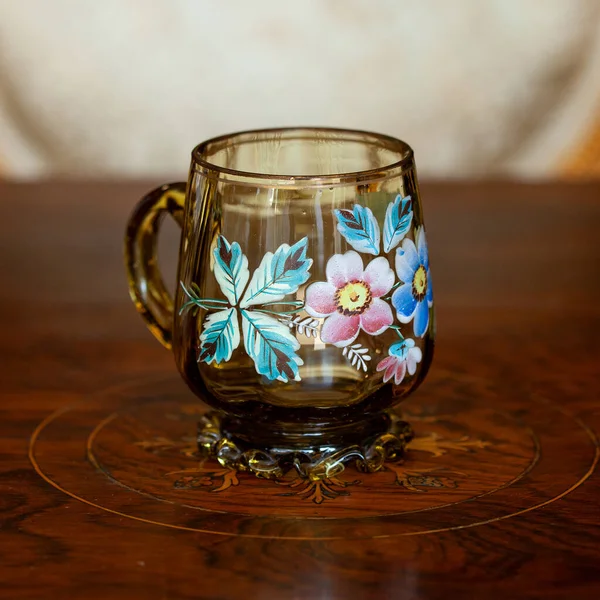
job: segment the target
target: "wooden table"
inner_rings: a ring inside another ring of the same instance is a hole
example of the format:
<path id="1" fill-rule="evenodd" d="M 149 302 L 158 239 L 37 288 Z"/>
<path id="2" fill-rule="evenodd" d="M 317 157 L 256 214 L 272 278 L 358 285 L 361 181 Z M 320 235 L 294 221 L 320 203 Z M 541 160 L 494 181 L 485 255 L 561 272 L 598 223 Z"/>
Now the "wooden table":
<path id="1" fill-rule="evenodd" d="M 0 598 L 178 598 L 388 598 L 597 597 L 600 592 L 600 478 L 596 470 L 600 424 L 600 184 L 552 185 L 441 183 L 422 185 L 436 293 L 439 344 L 430 378 L 405 406 L 418 436 L 404 465 L 369 478 L 347 471 L 343 480 L 320 489 L 273 484 L 199 465 L 193 453 L 193 433 L 199 407 L 178 380 L 171 356 L 152 339 L 128 300 L 120 245 L 127 215 L 148 184 L 47 183 L 26 185 L 0 184 L 2 402 L 0 406 Z M 163 257 L 172 274 L 178 236 L 174 226 L 165 234 Z"/>

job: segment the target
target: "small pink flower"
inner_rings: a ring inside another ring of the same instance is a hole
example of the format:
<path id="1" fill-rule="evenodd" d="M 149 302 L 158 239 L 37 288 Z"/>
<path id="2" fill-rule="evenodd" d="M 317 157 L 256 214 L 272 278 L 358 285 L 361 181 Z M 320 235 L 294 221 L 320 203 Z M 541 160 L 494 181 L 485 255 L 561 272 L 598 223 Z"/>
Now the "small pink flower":
<path id="1" fill-rule="evenodd" d="M 306 289 L 305 309 L 308 314 L 314 317 L 327 317 L 320 332 L 322 341 L 340 347 L 347 346 L 353 342 L 361 329 L 370 335 L 379 335 L 393 323 L 393 314 L 389 305 L 379 297 L 388 293 L 394 284 L 394 273 L 385 257 L 374 258 L 364 270 L 362 258 L 356 251 L 349 251 L 342 255 L 338 254 L 332 256 L 327 263 L 326 272 L 327 281 L 313 283 Z"/>
<path id="2" fill-rule="evenodd" d="M 417 365 L 422 359 L 422 351 L 415 344 L 414 340 L 409 338 L 392 345 L 389 350 L 389 356 L 380 361 L 376 368 L 378 372 L 384 371 L 383 381 L 386 382 L 393 378 L 396 385 L 401 384 L 408 370 L 409 375 L 414 375 L 417 369 Z"/>

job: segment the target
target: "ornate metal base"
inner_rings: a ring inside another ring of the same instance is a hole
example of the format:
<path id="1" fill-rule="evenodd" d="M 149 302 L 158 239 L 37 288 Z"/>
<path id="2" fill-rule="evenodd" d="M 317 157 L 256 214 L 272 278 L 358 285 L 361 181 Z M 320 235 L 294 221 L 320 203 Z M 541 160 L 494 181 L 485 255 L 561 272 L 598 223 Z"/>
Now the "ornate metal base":
<path id="1" fill-rule="evenodd" d="M 403 458 L 406 446 L 414 437 L 412 427 L 392 411 L 388 411 L 389 426 L 387 431 L 367 439 L 361 444 L 354 444 L 343 447 L 311 448 L 301 450 L 285 448 L 253 449 L 235 440 L 223 430 L 220 415 L 216 412 L 210 412 L 203 416 L 198 427 L 198 446 L 201 453 L 216 458 L 222 466 L 242 471 L 247 471 L 264 478 L 279 479 L 292 469 L 296 470 L 300 477 L 316 481 L 333 478 L 344 470 L 346 464 L 352 461 L 360 472 L 373 472 L 381 470 L 386 462 L 397 462 Z"/>

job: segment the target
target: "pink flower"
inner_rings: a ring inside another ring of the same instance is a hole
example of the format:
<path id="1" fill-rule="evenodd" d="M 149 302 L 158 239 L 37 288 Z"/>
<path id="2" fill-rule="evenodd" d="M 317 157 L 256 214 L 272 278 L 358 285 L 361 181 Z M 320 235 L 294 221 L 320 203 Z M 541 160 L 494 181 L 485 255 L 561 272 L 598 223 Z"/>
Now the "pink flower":
<path id="1" fill-rule="evenodd" d="M 415 344 L 414 340 L 409 338 L 392 345 L 389 350 L 389 356 L 380 361 L 376 369 L 379 372 L 384 371 L 383 381 L 386 382 L 393 378 L 396 385 L 400 384 L 403 380 L 408 369 L 409 375 L 414 375 L 417 369 L 417 365 L 422 359 L 422 351 Z"/>
<path id="2" fill-rule="evenodd" d="M 394 273 L 385 257 L 374 258 L 364 270 L 362 258 L 356 251 L 349 251 L 342 255 L 338 254 L 332 256 L 327 263 L 326 272 L 327 281 L 313 283 L 306 289 L 305 309 L 310 316 L 317 317 L 327 317 L 321 329 L 321 341 L 340 347 L 347 346 L 353 342 L 361 329 L 370 335 L 379 335 L 393 323 L 393 314 L 389 305 L 379 297 L 388 293 L 394 284 Z"/>

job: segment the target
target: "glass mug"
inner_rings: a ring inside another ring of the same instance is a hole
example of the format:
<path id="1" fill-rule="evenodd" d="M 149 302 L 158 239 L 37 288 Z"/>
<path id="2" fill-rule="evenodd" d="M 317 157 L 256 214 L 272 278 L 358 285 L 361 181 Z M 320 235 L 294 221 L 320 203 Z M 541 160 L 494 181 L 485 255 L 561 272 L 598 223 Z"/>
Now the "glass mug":
<path id="1" fill-rule="evenodd" d="M 201 419 L 198 435 L 199 448 L 225 466 L 276 479 L 294 467 L 302 477 L 329 478 L 351 461 L 362 471 L 377 471 L 386 460 L 399 460 L 413 432 L 391 409 L 422 383 L 432 360 L 434 340 L 433 301 L 427 244 L 412 149 L 402 140 L 367 132 L 321 128 L 294 128 L 250 131 L 219 137 L 202 143 L 193 150 L 188 182 L 164 185 L 143 198 L 130 218 L 126 238 L 126 261 L 131 297 L 154 335 L 174 353 L 178 370 L 193 393 L 213 409 Z M 163 215 L 169 213 L 182 228 L 175 299 L 170 298 L 157 267 L 157 235 Z"/>

